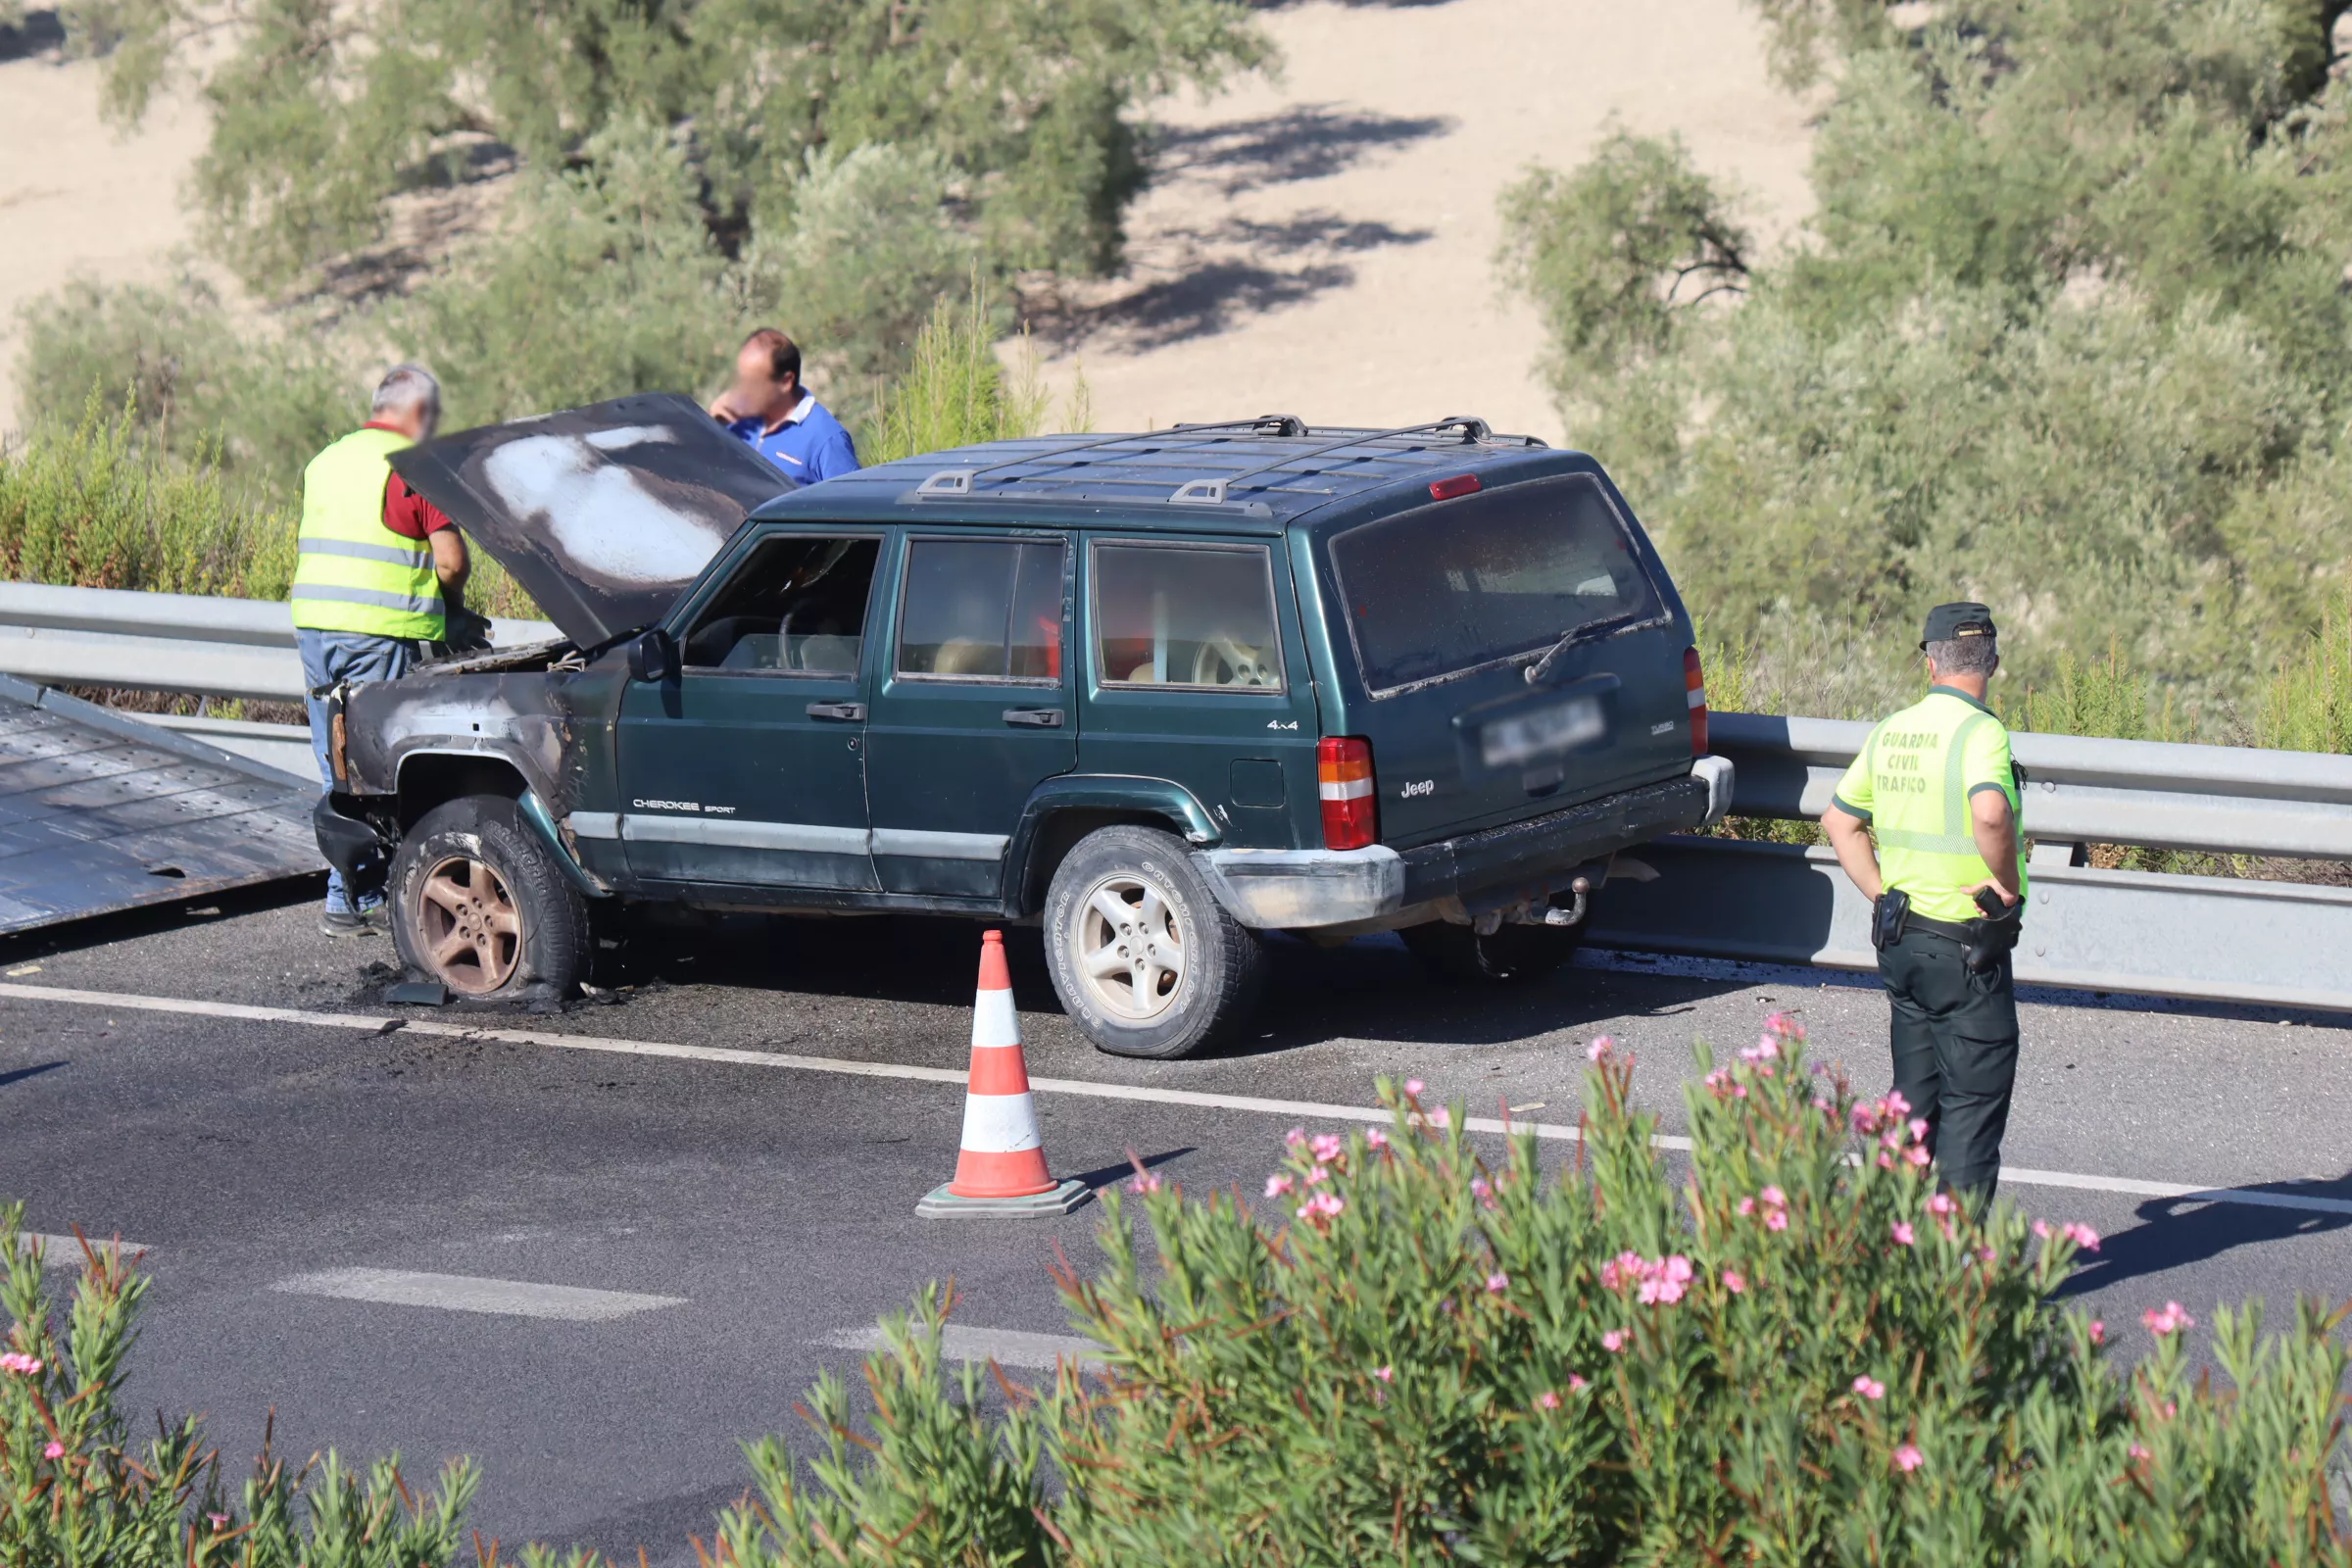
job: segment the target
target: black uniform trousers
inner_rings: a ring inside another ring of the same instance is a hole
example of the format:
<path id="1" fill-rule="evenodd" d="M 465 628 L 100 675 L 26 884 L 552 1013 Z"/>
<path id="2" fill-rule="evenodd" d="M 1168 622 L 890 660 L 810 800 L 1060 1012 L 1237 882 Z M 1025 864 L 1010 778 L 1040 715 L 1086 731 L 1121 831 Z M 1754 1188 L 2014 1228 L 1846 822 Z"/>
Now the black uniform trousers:
<path id="1" fill-rule="evenodd" d="M 1961 941 L 1915 927 L 1879 954 L 1879 966 L 1891 1005 L 1890 1039 L 1894 1087 L 1912 1106 L 1911 1115 L 1929 1122 L 1928 1145 L 1936 1159 L 1942 1187 L 1962 1196 L 1979 1214 L 1990 1204 L 1999 1174 L 1999 1153 L 2011 1103 L 2019 1047 L 2012 965 L 2006 953 L 1987 973 L 1969 973 Z"/>

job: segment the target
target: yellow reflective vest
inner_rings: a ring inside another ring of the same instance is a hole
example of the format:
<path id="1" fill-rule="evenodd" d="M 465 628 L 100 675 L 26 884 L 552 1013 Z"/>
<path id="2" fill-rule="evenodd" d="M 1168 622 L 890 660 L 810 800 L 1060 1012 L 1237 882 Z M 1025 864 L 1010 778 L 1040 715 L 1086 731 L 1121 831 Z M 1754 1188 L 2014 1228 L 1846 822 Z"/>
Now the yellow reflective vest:
<path id="1" fill-rule="evenodd" d="M 317 456 L 306 468 L 297 565 L 289 598 L 296 627 L 362 633 L 397 639 L 440 640 L 445 634 L 445 609 L 429 541 L 404 537 L 383 524 L 390 456 L 413 443 L 396 431 L 366 427 L 338 440 Z"/>
<path id="2" fill-rule="evenodd" d="M 1991 873 L 1974 840 L 1970 802 L 1979 791 L 1997 788 L 2007 798 L 2015 820 L 2021 808 L 2008 732 L 1998 717 L 1970 695 L 1937 685 L 1919 703 L 1879 723 L 1838 787 L 1835 804 L 1873 825 L 1884 885 L 1909 894 L 1914 913 L 1958 923 L 1982 915 L 1967 890 L 1984 883 Z M 2021 830 L 2018 886 L 2025 892 L 2025 856 Z"/>

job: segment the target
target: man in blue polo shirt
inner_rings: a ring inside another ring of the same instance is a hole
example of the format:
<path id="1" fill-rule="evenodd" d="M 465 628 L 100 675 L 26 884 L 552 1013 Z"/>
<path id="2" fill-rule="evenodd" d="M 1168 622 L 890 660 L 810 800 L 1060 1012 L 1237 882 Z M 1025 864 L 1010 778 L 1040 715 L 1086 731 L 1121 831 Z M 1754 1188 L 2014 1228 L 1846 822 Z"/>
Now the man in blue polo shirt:
<path id="1" fill-rule="evenodd" d="M 710 407 L 711 416 L 801 484 L 815 483 L 860 467 L 851 436 L 844 426 L 801 384 L 801 352 L 791 338 L 775 328 L 762 328 L 750 334 L 739 351 L 734 384 Z"/>

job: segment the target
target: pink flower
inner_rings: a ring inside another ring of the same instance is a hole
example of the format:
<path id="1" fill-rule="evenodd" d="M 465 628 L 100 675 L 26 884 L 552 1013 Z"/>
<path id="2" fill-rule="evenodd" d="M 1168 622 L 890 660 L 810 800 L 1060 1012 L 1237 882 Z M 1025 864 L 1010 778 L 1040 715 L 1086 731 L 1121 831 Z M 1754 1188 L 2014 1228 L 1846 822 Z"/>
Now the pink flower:
<path id="1" fill-rule="evenodd" d="M 1603 1332 L 1601 1339 L 1602 1347 L 1611 1353 L 1621 1352 L 1629 1338 L 1628 1331 L 1619 1329 Z"/>
<path id="2" fill-rule="evenodd" d="M 1760 1200 L 1768 1206 L 1777 1207 L 1785 1206 L 1787 1200 L 1785 1193 L 1776 1186 L 1766 1186 L 1759 1194 Z"/>
<path id="3" fill-rule="evenodd" d="M 1485 1287 L 1490 1294 L 1500 1294 L 1507 1290 L 1509 1283 L 1508 1275 L 1500 1271 L 1492 1273 L 1486 1278 Z"/>
<path id="4" fill-rule="evenodd" d="M 1892 1169 L 1894 1162 L 1892 1154 L 1888 1151 L 1882 1150 L 1877 1156 L 1876 1164 L 1883 1169 Z"/>
<path id="5" fill-rule="evenodd" d="M 1587 1049 L 1586 1054 L 1590 1062 L 1597 1063 L 1609 1056 L 1615 1045 L 1612 1037 L 1604 1035 L 1593 1040 Z"/>
<path id="6" fill-rule="evenodd" d="M 1277 1173 L 1268 1177 L 1265 1184 L 1264 1196 L 1270 1199 L 1286 1195 L 1293 1191 L 1295 1183 L 1293 1176 L 1287 1173 Z"/>
<path id="7" fill-rule="evenodd" d="M 1933 1156 L 1924 1145 L 1914 1145 L 1905 1151 L 1904 1157 L 1913 1167 L 1925 1167 L 1930 1163 Z"/>
<path id="8" fill-rule="evenodd" d="M 2070 1221 L 2062 1230 L 2061 1234 L 2084 1250 L 2095 1251 L 2099 1250 L 2100 1242 L 2099 1234 L 2088 1225 Z"/>
<path id="9" fill-rule="evenodd" d="M 1883 1102 L 1887 1112 L 1898 1118 L 1907 1117 L 1913 1107 L 1898 1091 L 1890 1091 Z"/>
<path id="10" fill-rule="evenodd" d="M 1580 1393 L 1589 1386 L 1588 1381 L 1579 1375 L 1571 1373 L 1568 1379 L 1568 1385 L 1571 1393 Z"/>
<path id="11" fill-rule="evenodd" d="M 1406 1080 L 1404 1087 L 1405 1093 L 1409 1096 L 1417 1097 L 1424 1092 L 1425 1086 L 1422 1080 L 1416 1078 Z"/>
<path id="12" fill-rule="evenodd" d="M 2103 1345 L 2105 1336 L 2105 1329 L 2103 1320 L 2094 1319 L 2089 1322 L 2087 1331 L 2090 1342 L 2094 1345 Z"/>
<path id="13" fill-rule="evenodd" d="M 1743 1294 L 1746 1288 L 1745 1277 L 1737 1270 L 1725 1269 L 1721 1275 L 1721 1281 L 1726 1290 L 1735 1295 Z"/>
<path id="14" fill-rule="evenodd" d="M 1491 1206 L 1494 1193 L 1493 1185 L 1481 1176 L 1471 1180 L 1470 1190 L 1477 1199 Z"/>
<path id="15" fill-rule="evenodd" d="M 1913 1139 L 1924 1142 L 1927 1138 L 1930 1130 L 1929 1122 L 1920 1118 L 1913 1118 L 1908 1123 L 1908 1127 Z"/>
<path id="16" fill-rule="evenodd" d="M 1895 1449 L 1892 1455 L 1892 1463 L 1900 1471 L 1907 1474 L 1919 1469 L 1925 1462 L 1924 1455 L 1916 1446 L 1906 1443 Z"/>
<path id="17" fill-rule="evenodd" d="M 1930 1213 L 1939 1217 L 1947 1217 L 1953 1215 L 1957 1210 L 1958 1205 L 1948 1193 L 1938 1192 L 1931 1197 L 1926 1205 Z"/>
<path id="18" fill-rule="evenodd" d="M 1853 1380 L 1852 1389 L 1855 1394 L 1873 1401 L 1882 1400 L 1886 1393 L 1884 1383 L 1864 1375 Z"/>
<path id="19" fill-rule="evenodd" d="M 1561 1401 L 1559 1395 L 1555 1392 L 1545 1391 L 1537 1396 L 1536 1404 L 1546 1410 L 1559 1408 Z"/>
<path id="20" fill-rule="evenodd" d="M 1365 1131 L 1364 1138 L 1368 1147 L 1375 1150 L 1385 1148 L 1388 1143 L 1388 1136 L 1383 1129 L 1375 1127 Z"/>
<path id="21" fill-rule="evenodd" d="M 53 1440 L 43 1448 L 43 1457 L 50 1460 L 55 1460 L 63 1457 L 66 1451 L 62 1443 Z"/>
<path id="22" fill-rule="evenodd" d="M 2150 1450 L 2135 1442 L 2130 1446 L 2128 1449 L 2129 1456 L 2134 1460 L 2145 1461 L 2152 1457 Z"/>
<path id="23" fill-rule="evenodd" d="M 1345 1151 L 1345 1142 L 1338 1134 L 1322 1134 L 1311 1138 L 1309 1146 L 1314 1158 L 1318 1163 L 1336 1160 Z"/>
<path id="24" fill-rule="evenodd" d="M 1394 1376 L 1394 1370 L 1393 1365 L 1384 1365 L 1375 1369 L 1372 1375 L 1377 1379 L 1385 1383 L 1393 1382 Z"/>
<path id="25" fill-rule="evenodd" d="M 1777 1232 L 1785 1230 L 1788 1224 L 1788 1218 L 1785 1210 L 1775 1209 L 1766 1214 L 1764 1224 L 1769 1231 Z"/>
<path id="26" fill-rule="evenodd" d="M 1914 1245 L 1916 1238 L 1914 1228 L 1908 1221 L 1898 1221 L 1891 1224 L 1891 1238 L 1897 1246 L 1910 1247 Z"/>
<path id="27" fill-rule="evenodd" d="M 2037 1218 L 2032 1224 L 2032 1232 L 2036 1238 L 2046 1241 L 2052 1236 L 2053 1232 L 2046 1220 Z"/>
<path id="28" fill-rule="evenodd" d="M 44 1364 L 40 1358 L 17 1352 L 0 1353 L 0 1371 L 26 1376 L 38 1375 Z"/>
<path id="29" fill-rule="evenodd" d="M 1146 1171 L 1129 1180 L 1125 1185 L 1125 1191 L 1132 1195 L 1147 1195 L 1159 1192 L 1162 1187 L 1162 1179 L 1155 1173 Z"/>
<path id="30" fill-rule="evenodd" d="M 1302 1128 L 1298 1127 L 1294 1127 L 1287 1132 L 1284 1139 L 1286 1146 L 1296 1149 L 1304 1146 L 1307 1140 Z"/>
<path id="31" fill-rule="evenodd" d="M 1742 1216 L 1753 1215 L 1756 1206 L 1755 1200 L 1751 1197 L 1742 1197 L 1737 1206 L 1737 1212 Z"/>
<path id="32" fill-rule="evenodd" d="M 1320 1164 L 1314 1164 L 1309 1167 L 1302 1178 L 1303 1184 L 1310 1188 L 1325 1183 L 1331 1179 L 1330 1167 Z"/>
<path id="33" fill-rule="evenodd" d="M 2162 1309 L 2152 1309 L 2141 1314 L 2143 1323 L 2153 1335 L 2161 1339 L 2195 1325 L 2195 1320 L 2176 1301 L 2168 1300 Z"/>
<path id="34" fill-rule="evenodd" d="M 1329 1218 L 1337 1215 L 1345 1209 L 1345 1200 L 1331 1193 L 1322 1193 L 1311 1196 L 1296 1212 L 1300 1219 Z"/>
<path id="35" fill-rule="evenodd" d="M 1428 1112 L 1428 1121 L 1433 1127 L 1444 1129 L 1449 1125 L 1449 1111 L 1445 1107 L 1441 1106 Z"/>
<path id="36" fill-rule="evenodd" d="M 229 1515 L 222 1513 L 209 1513 L 206 1517 L 216 1532 L 223 1530 L 229 1522 Z"/>

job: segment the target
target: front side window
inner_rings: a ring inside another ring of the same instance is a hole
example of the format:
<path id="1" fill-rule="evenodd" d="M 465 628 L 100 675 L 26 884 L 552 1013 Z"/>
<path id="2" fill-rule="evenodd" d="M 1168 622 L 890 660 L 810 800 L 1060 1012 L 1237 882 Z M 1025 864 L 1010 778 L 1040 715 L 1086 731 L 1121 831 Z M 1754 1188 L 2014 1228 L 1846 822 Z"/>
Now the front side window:
<path id="1" fill-rule="evenodd" d="M 903 677 L 967 680 L 1059 681 L 1062 666 L 1061 642 L 1064 546 L 1058 541 L 994 539 L 956 540 L 917 538 L 908 545 L 895 669 Z"/>
<path id="2" fill-rule="evenodd" d="M 1100 675 L 1104 686 L 1173 686 L 1197 688 L 1281 690 L 1285 684 L 1274 612 L 1269 552 L 1263 546 L 1197 547 L 1119 542 L 1099 544 L 1094 551 L 1094 627 Z"/>
<path id="3" fill-rule="evenodd" d="M 680 644 L 685 666 L 800 675 L 850 676 L 858 670 L 866 610 L 880 543 L 876 539 L 778 535 L 760 541 L 700 613 Z"/>
<path id="4" fill-rule="evenodd" d="M 1648 620 L 1664 612 L 1656 591 L 1635 551 L 1631 535 L 1594 476 L 1576 474 L 1521 483 L 1415 510 L 1346 530 L 1331 539 L 1330 556 L 1348 613 L 1365 686 L 1376 694 L 1545 649 L 1568 635 Z"/>

